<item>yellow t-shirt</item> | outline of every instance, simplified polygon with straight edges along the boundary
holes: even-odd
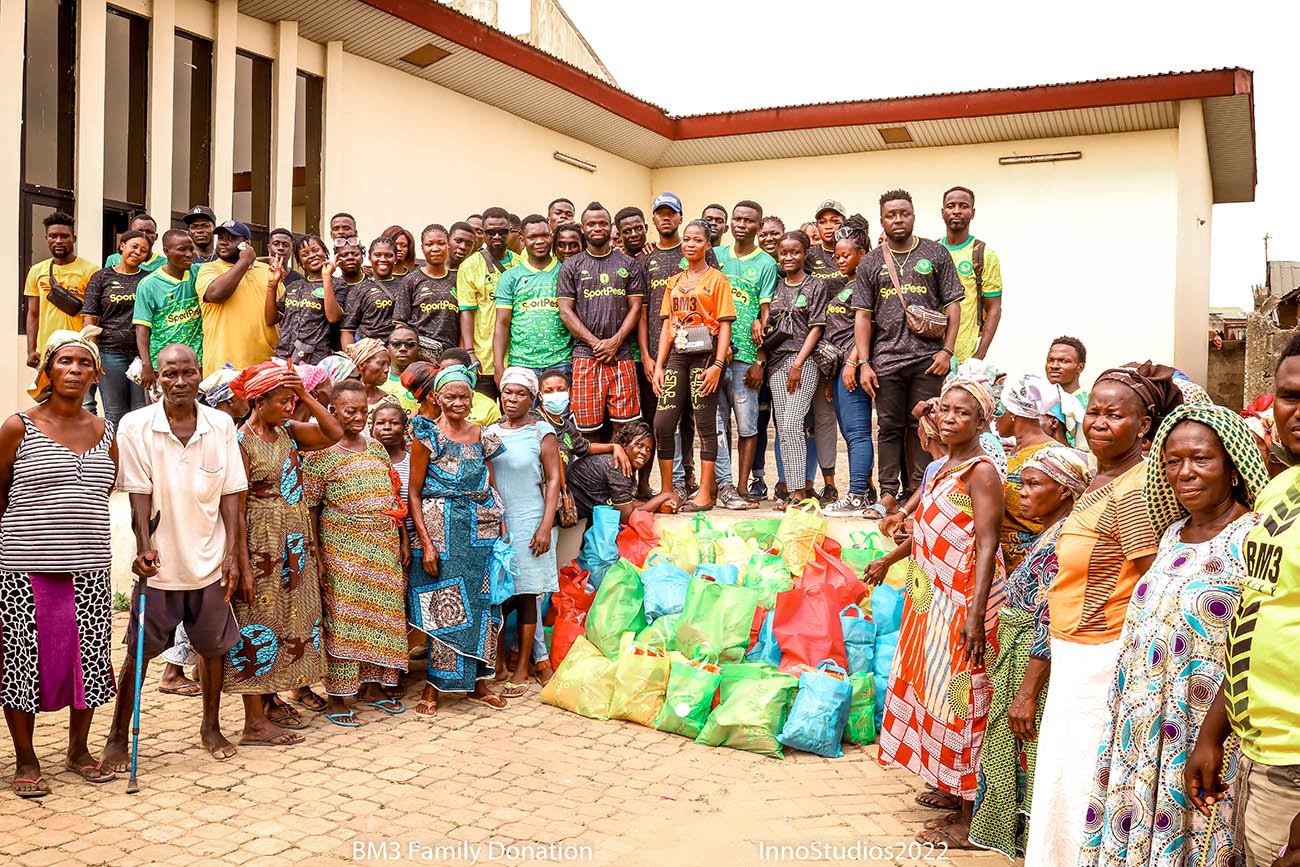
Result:
[[[49,278],[51,258],[34,264],[28,271],[24,287],[24,295],[39,298],[38,320],[37,351],[42,352],[51,333],[58,330],[80,331],[84,324],[81,315],[70,316],[59,309],[46,298],[50,288]],[[53,271],[55,278],[63,287],[76,294],[84,296],[86,286],[91,276],[100,269],[84,258],[76,257],[72,262],[65,265],[54,265]]]
[[[420,404],[401,383],[400,378],[396,377],[390,372],[389,376],[385,383],[380,385],[380,389],[396,398],[408,415],[413,415],[419,411]]]
[[[1255,501],[1259,522],[1248,532],[1244,546],[1247,574],[1236,614],[1229,625],[1225,671],[1226,710],[1234,731],[1240,736],[1242,753],[1252,760],[1270,766],[1300,765],[1300,705],[1296,704],[1294,650],[1300,643],[1300,468],[1290,468],[1271,481]]]
[[[524,260],[512,251],[507,250],[507,259],[500,261],[501,270],[488,270],[485,249],[474,252],[458,269],[456,292],[458,304],[461,311],[474,311],[473,347],[480,364],[480,375],[492,376],[494,370],[493,343],[496,316],[495,303],[495,290],[497,283],[504,272]]]
[[[218,259],[200,266],[196,279],[196,292],[199,298],[203,329],[203,375],[207,376],[224,366],[227,360],[239,369],[265,361],[271,357],[278,339],[278,329],[265,324],[265,302],[270,268],[263,262],[253,262],[232,295],[222,303],[211,303],[205,300],[208,288],[215,279],[231,269],[231,264]]]
[[[960,307],[961,315],[955,350],[955,362],[959,364],[972,356],[978,347],[981,331],[978,320],[979,301],[976,286],[973,259],[974,235],[961,245],[953,247],[943,242],[945,248],[949,251],[965,293]],[[997,297],[1002,295],[1003,290],[999,259],[993,249],[986,245],[984,251],[984,262],[982,274],[982,294],[987,297]]]
[[[502,413],[496,401],[477,391],[472,392],[471,408],[467,420],[485,427],[494,423],[502,417]]]

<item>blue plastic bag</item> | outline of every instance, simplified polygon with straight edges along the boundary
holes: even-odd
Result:
[[[589,573],[589,589],[598,590],[606,572],[620,557],[617,546],[617,537],[620,527],[620,516],[618,510],[610,506],[602,506],[594,507],[592,520],[584,535],[582,547],[577,559],[577,563],[580,569]]]
[[[720,584],[736,585],[739,581],[739,567],[734,564],[701,563],[695,570],[695,577],[708,577]]]
[[[901,627],[901,622],[903,603],[902,591],[892,588],[884,583],[873,588],[871,592],[871,609],[876,635],[881,636],[897,633]]]
[[[828,659],[818,664],[816,669],[804,668],[799,677],[799,688],[784,726],[777,739],[783,745],[829,758],[837,758],[843,755],[840,745],[849,718],[852,686],[843,669]]]
[[[754,646],[746,655],[746,661],[757,662],[764,662],[778,667],[781,659],[781,650],[773,632],[774,611],[767,611]]]
[[[888,687],[890,674],[898,644],[899,636],[898,631],[884,636],[877,634],[873,664],[877,698],[874,713],[876,730],[880,731],[883,718],[886,691]]]
[[[508,533],[494,542],[489,561],[489,579],[491,604],[499,606],[515,594],[515,577],[519,571],[514,559],[514,553]]]
[[[652,622],[663,616],[680,613],[683,609],[691,575],[660,554],[652,553],[647,557],[646,564],[640,575],[645,597],[645,615],[648,622]]]
[[[876,626],[862,611],[856,604],[850,604],[840,611],[840,617],[847,662],[847,669],[850,674],[873,671],[874,652],[876,636]]]

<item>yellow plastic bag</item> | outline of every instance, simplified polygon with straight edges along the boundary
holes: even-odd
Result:
[[[540,701],[590,718],[604,720],[609,718],[609,707],[616,683],[615,678],[616,662],[606,658],[600,650],[583,636],[579,636],[539,696]]]
[[[758,542],[754,540],[741,537],[729,531],[713,541],[714,562],[720,565],[735,564],[743,570],[754,553],[760,550]]]
[[[675,565],[689,573],[693,574],[701,562],[700,541],[694,529],[686,524],[680,527],[665,527],[661,534],[661,545],[650,553],[660,552]],[[647,562],[651,558],[647,555]]]
[[[784,513],[776,535],[781,544],[781,554],[789,567],[791,574],[798,578],[802,573],[804,566],[816,557],[815,545],[824,540],[829,523],[823,514],[820,504],[814,499],[810,498],[789,507]]]
[[[663,707],[670,671],[670,660],[661,648],[635,641],[632,633],[626,632],[621,638],[614,678],[615,685],[609,706],[609,718],[614,719],[626,719],[651,728]]]

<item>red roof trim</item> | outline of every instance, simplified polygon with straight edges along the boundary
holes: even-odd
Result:
[[[1042,85],[971,92],[753,110],[672,118],[663,110],[476,19],[432,0],[361,0],[371,6],[568,91],[650,131],[674,140],[858,125],[899,123],[1227,96],[1251,92],[1251,72],[1238,68],[1145,76],[1056,85]]]

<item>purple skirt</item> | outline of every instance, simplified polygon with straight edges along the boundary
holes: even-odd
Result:
[[[0,706],[29,713],[55,711],[65,708],[90,709],[110,702],[117,692],[110,656],[112,621],[109,569],[72,573],[71,579],[29,573],[0,571]]]

